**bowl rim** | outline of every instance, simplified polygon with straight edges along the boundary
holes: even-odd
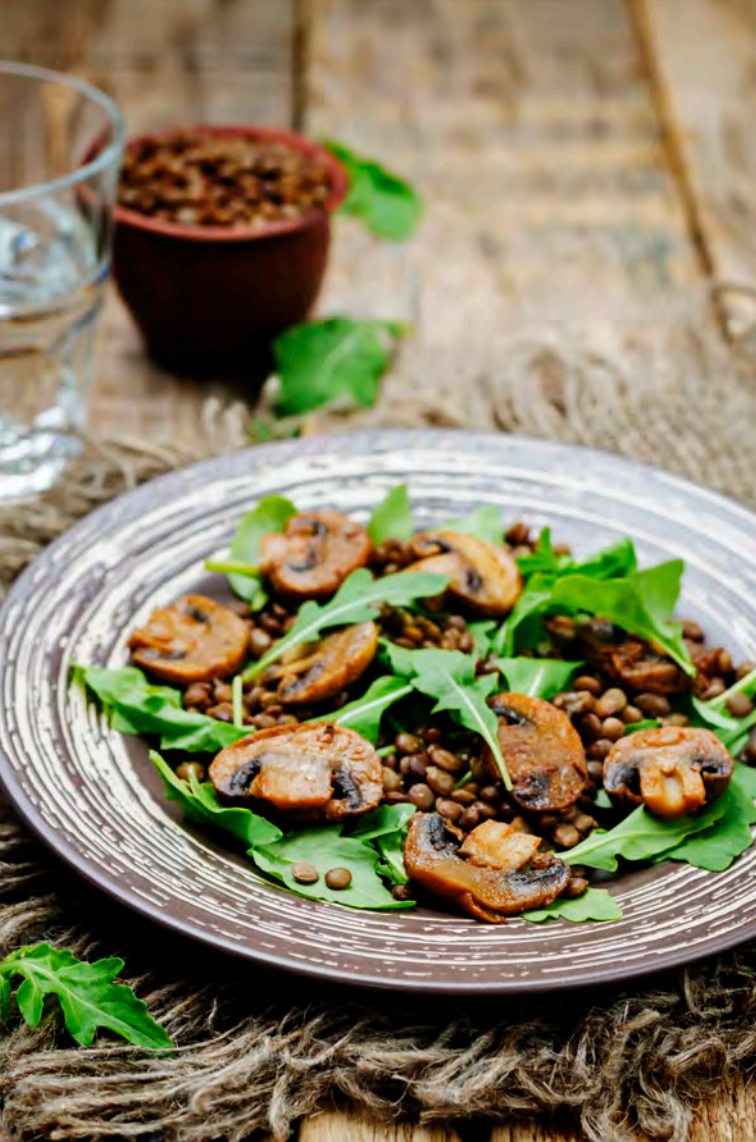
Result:
[[[186,134],[229,136],[244,136],[248,138],[281,142],[320,161],[326,169],[330,185],[330,194],[323,208],[312,210],[296,218],[272,222],[263,228],[255,229],[249,226],[212,226],[190,225],[153,218],[115,202],[113,214],[116,225],[187,241],[228,243],[256,241],[301,230],[326,218],[342,204],[349,190],[349,177],[343,164],[327,149],[308,137],[292,130],[242,124],[196,124],[189,127],[174,127],[144,133],[128,139],[124,148],[125,155],[147,141],[162,141]]]

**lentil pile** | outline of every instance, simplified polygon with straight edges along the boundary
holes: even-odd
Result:
[[[265,227],[274,222],[295,219],[313,210],[323,209],[330,193],[326,169],[311,156],[282,142],[235,135],[184,132],[162,139],[148,139],[139,142],[125,153],[118,198],[121,205],[148,216],[181,225]]]
[[[702,629],[693,621],[683,623],[684,649],[693,668],[686,671],[657,644],[632,635],[599,616],[545,614],[537,644],[520,648],[520,658],[575,663],[569,687],[544,699],[509,693],[498,680],[500,651],[478,650],[481,617],[493,628],[505,621],[522,588],[517,566],[537,551],[537,538],[523,522],[510,527],[500,547],[469,534],[439,530],[371,545],[364,529],[337,512],[293,516],[283,532],[263,539],[259,571],[272,594],[259,610],[240,600],[222,606],[188,595],[131,636],[135,662],[161,679],[184,681],[183,707],[251,732],[221,753],[208,768],[201,760],[183,760],[174,771],[180,780],[212,781],[221,799],[262,798],[274,820],[293,812],[295,821],[344,820],[382,804],[412,806],[415,823],[427,818],[427,830],[413,823],[405,849],[420,871],[390,889],[398,902],[433,893],[435,881],[422,864],[423,852],[442,852],[469,871],[525,868],[554,886],[548,899],[581,897],[595,873],[557,859],[599,828],[609,828],[617,807],[645,803],[662,817],[694,811],[725,788],[733,767],[726,749],[707,740],[708,731],[691,727],[690,699],[712,700],[754,670],[754,662],[735,664],[726,649],[707,646]],[[432,713],[433,701],[416,692],[382,713],[375,749],[348,729],[337,730],[330,719],[348,703],[356,703],[387,671],[380,645],[405,651],[442,650],[470,657],[475,685],[483,679],[489,707],[499,717],[499,742],[509,746],[515,786],[509,790],[484,738],[446,712]],[[409,569],[447,575],[445,591],[405,606],[383,603],[372,621],[358,623],[275,654],[278,643],[293,629],[304,601],[328,602],[348,577],[367,566],[376,581]],[[353,881],[349,868],[319,869],[301,860],[291,869],[295,883],[346,892]],[[491,884],[468,891],[462,907],[482,920],[527,909],[508,900],[481,903]],[[747,718],[755,708],[752,698],[736,690],[725,705],[732,718]],[[281,768],[261,791],[261,765],[272,749]],[[744,761],[756,761],[756,727],[741,752]],[[635,739],[641,754],[628,760],[617,745]],[[457,901],[463,889],[444,883],[437,891]],[[535,741],[536,756],[522,772],[524,753]],[[514,844],[519,864],[500,863]],[[553,559],[570,557],[569,547],[553,547]],[[319,780],[326,783],[320,802],[312,793]],[[239,672],[250,659],[260,667]],[[217,610],[225,619],[212,630]],[[704,749],[703,767],[694,758]]]

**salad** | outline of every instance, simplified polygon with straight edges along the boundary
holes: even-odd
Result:
[[[735,664],[726,649],[709,646],[697,623],[673,619],[684,565],[678,559],[640,570],[629,538],[582,560],[520,522],[506,529],[497,506],[484,504],[465,517],[418,530],[404,484],[391,490],[365,526],[337,510],[301,512],[282,496],[264,499],[240,521],[228,551],[205,565],[218,579],[213,595],[187,594],[155,612],[129,636],[130,662],[117,670],[79,663],[73,679],[95,697],[116,731],[147,737],[168,798],[179,802],[186,818],[243,849],[260,874],[291,892],[356,908],[400,911],[427,904],[496,924],[518,915],[527,921],[612,921],[623,914],[608,885],[636,862],[678,861],[721,872],[752,844],[756,815],[756,663]]]

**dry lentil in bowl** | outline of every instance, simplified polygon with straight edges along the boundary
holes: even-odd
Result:
[[[520,521],[506,531],[493,508],[425,530],[414,529],[405,497],[393,495],[377,510],[367,528],[336,511],[300,513],[284,500],[264,501],[242,521],[238,535],[249,536],[244,558],[208,562],[242,596],[224,603],[189,594],[154,612],[130,637],[133,666],[114,671],[81,667],[76,672],[108,711],[159,740],[170,761],[153,754],[171,796],[179,796],[189,816],[239,835],[239,813],[230,826],[224,808],[241,810],[248,853],[261,874],[299,894],[365,908],[405,908],[421,902],[499,924],[518,914],[526,919],[610,920],[622,914],[607,889],[628,860],[685,859],[703,868],[720,869],[722,830],[755,822],[756,669],[751,661],[736,665],[725,648],[709,646],[698,623],[672,619],[683,566],[678,560],[638,573],[635,550],[627,539],[582,562]]]

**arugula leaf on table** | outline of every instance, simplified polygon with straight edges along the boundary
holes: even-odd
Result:
[[[351,836],[342,835],[333,824],[290,833],[276,843],[250,849],[249,854],[259,868],[294,893],[314,899],[330,901],[355,908],[391,910],[413,907],[413,902],[396,900],[380,878],[375,868],[380,862],[379,854],[371,845]],[[336,867],[346,867],[352,875],[352,882],[346,890],[330,889],[325,882],[325,873]],[[291,868],[300,861],[312,864],[320,874],[319,880],[313,884],[302,884],[293,879]]]
[[[308,321],[285,330],[273,343],[276,372],[280,380],[280,389],[276,402],[276,412],[283,416],[299,415],[337,401],[369,408],[376,403],[380,381],[388,366],[397,341],[407,330],[401,323],[374,319],[362,320],[337,316]]]
[[[295,505],[282,496],[271,496],[262,499],[254,510],[244,515],[238,525],[229,547],[229,559],[227,564],[222,561],[208,561],[206,569],[227,573],[230,586],[237,596],[250,602],[251,608],[256,611],[262,609],[269,597],[264,587],[257,565],[259,558],[261,540],[267,535],[284,531],[289,519],[298,513]],[[229,570],[234,564],[247,565],[248,569],[240,573]]]
[[[504,541],[504,530],[500,510],[495,504],[483,504],[466,516],[450,520],[442,524],[437,530],[450,531],[472,535],[491,544],[501,546]]]
[[[413,692],[413,687],[398,678],[383,675],[373,682],[363,696],[329,714],[321,714],[310,720],[317,721],[333,721],[338,725],[347,727],[356,731],[373,744],[378,740],[381,721],[384,712],[395,703]]]
[[[414,805],[401,803],[396,805],[383,805],[358,820],[349,835],[358,839],[365,844],[372,844],[378,852],[381,859],[376,867],[378,872],[395,884],[405,884],[408,880],[404,862],[403,847],[409,821],[416,811]]]
[[[547,907],[523,913],[522,919],[536,923],[540,923],[554,919],[562,919],[575,923],[587,921],[616,921],[623,917],[622,909],[607,890],[589,887],[583,895],[574,899],[559,898]]]
[[[253,678],[288,650],[316,638],[323,629],[365,622],[376,617],[383,602],[399,606],[405,605],[417,599],[440,594],[448,584],[450,577],[421,572],[401,572],[376,580],[366,568],[360,568],[351,574],[328,603],[321,605],[311,600],[300,607],[295,624],[270,650],[244,672],[243,677],[245,681]]]
[[[406,484],[399,484],[390,490],[373,511],[367,526],[367,531],[374,545],[378,546],[386,540],[393,538],[408,541],[413,535],[415,530],[414,521]]]
[[[395,672],[408,677],[415,689],[437,702],[430,713],[448,712],[457,723],[479,734],[489,747],[497,763],[505,788],[512,789],[512,784],[498,741],[498,719],[486,702],[499,685],[497,675],[491,674],[476,678],[476,657],[457,651],[426,649],[410,651],[390,643],[383,643],[384,649]]]
[[[710,828],[687,838],[679,845],[663,854],[657,859],[682,861],[710,871],[722,871],[728,868],[737,857],[753,845],[752,825],[756,823],[756,807],[753,800],[756,795],[756,773],[743,765],[736,764],[729,788],[723,796],[726,801],[726,810],[720,820]]]
[[[123,968],[124,960],[115,957],[89,962],[78,960],[69,950],[52,948],[47,942],[23,947],[0,960],[0,991],[2,995],[2,1017],[7,1018],[10,1005],[10,980],[19,975],[23,980],[16,993],[18,1008],[25,1022],[35,1028],[42,1018],[45,997],[55,995],[60,1005],[67,1030],[79,1045],[90,1046],[99,1028],[111,1030],[132,1044],[152,1050],[171,1048],[173,1043],[169,1036],[151,1017],[144,1002],[138,998],[130,987],[113,982]]]
[[[136,666],[113,669],[75,665],[71,668],[73,679],[95,694],[114,729],[122,733],[159,736],[159,748],[192,752],[217,752],[248,734],[250,730],[228,724],[195,711],[183,709],[181,691],[169,687],[153,685]]]
[[[508,689],[512,692],[542,698],[547,700],[566,688],[574,674],[582,666],[582,662],[567,662],[563,660],[525,657],[499,658],[493,662],[505,677]]]
[[[346,169],[350,183],[349,192],[340,209],[359,218],[369,230],[378,237],[394,241],[404,241],[411,237],[419,223],[423,208],[422,199],[412,186],[377,162],[361,155],[334,140],[326,140],[322,143],[341,163]]]
[[[562,854],[563,859],[572,864],[585,865],[611,872],[617,871],[619,857],[634,861],[651,859],[675,848],[688,837],[709,828],[721,819],[728,810],[728,797],[720,797],[695,815],[689,815],[670,820],[662,820],[653,816],[644,805],[639,806],[611,830],[596,830],[574,848]]]
[[[268,844],[279,840],[283,835],[280,829],[264,818],[242,806],[225,807],[219,803],[213,786],[210,782],[200,783],[192,773],[188,784],[177,777],[174,772],[157,751],[150,751],[150,759],[162,777],[167,798],[180,804],[187,818],[197,823],[215,828],[231,834],[246,847]]]

